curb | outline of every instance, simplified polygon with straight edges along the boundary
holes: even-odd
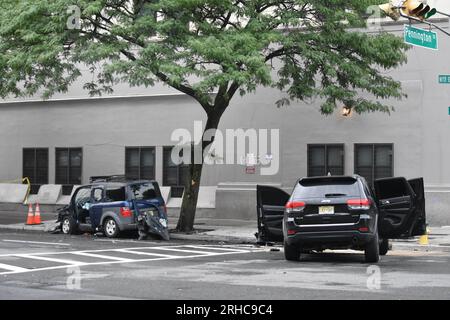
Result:
[[[219,242],[223,242],[235,244],[252,244],[256,243],[256,239],[251,237],[224,236],[215,235],[197,234],[187,234],[171,233],[170,236],[171,240],[181,240],[202,241]],[[52,228],[52,224],[44,224],[31,226],[27,225],[17,225],[19,224],[11,225],[0,225],[0,230],[24,231],[39,232],[49,232]]]
[[[36,225],[32,226],[26,225],[0,225],[0,230],[6,230],[25,231],[42,232],[46,232],[49,231],[45,224],[40,224],[42,225]]]
[[[171,239],[178,240],[204,241],[217,242],[223,242],[235,244],[256,244],[256,238],[247,237],[225,236],[211,235],[191,234],[193,235],[187,234],[181,234],[174,233],[170,234]]]
[[[221,242],[233,244],[256,244],[256,239],[252,237],[226,236],[201,234],[188,234],[170,233],[171,240],[178,240],[202,241],[211,242]],[[392,241],[392,250],[404,250],[422,252],[450,252],[450,246],[436,245],[428,244],[430,245],[422,245],[411,243],[398,242]],[[0,225],[0,230],[26,231],[37,232],[49,232],[52,228],[52,224],[42,223],[44,224],[31,226],[25,225]]]
[[[436,245],[422,245],[416,244],[396,243],[392,243],[392,250],[405,250],[421,252],[450,252],[450,246]]]

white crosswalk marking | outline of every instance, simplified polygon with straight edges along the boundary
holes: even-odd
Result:
[[[214,255],[215,253],[208,252],[206,251],[192,250],[180,249],[176,248],[162,247],[156,247],[155,249],[159,250],[163,250],[179,252],[193,253],[198,254],[210,255]]]
[[[90,257],[103,259],[110,260],[121,261],[125,262],[129,262],[134,261],[131,259],[121,258],[113,256],[109,256],[91,253],[85,252],[74,252],[70,254],[77,255],[78,255]],[[113,251],[112,249],[111,251]]]
[[[40,255],[34,254],[17,254],[14,256],[18,257],[30,259],[42,260],[45,261],[53,262],[70,265],[70,266],[74,266],[82,264],[83,263],[78,261],[72,260],[62,259],[46,257]]]
[[[246,250],[231,248],[216,247],[210,246],[201,246],[189,245],[184,246],[187,247],[197,249],[210,249],[222,251],[226,251],[241,252],[245,253],[246,252],[251,252],[248,250]]]
[[[191,259],[195,258],[249,253],[257,251],[261,251],[264,249],[253,247],[198,245],[173,245],[169,246],[147,246],[123,248],[88,250],[70,251],[63,251],[24,253],[22,254],[18,253],[4,254],[0,255],[0,275],[23,273],[50,270],[62,269],[73,266],[92,266],[116,264],[144,262],[181,259]],[[40,260],[58,264],[46,267],[27,268],[5,264],[1,264],[3,258],[19,258],[16,263],[20,265],[20,259],[34,260]],[[77,261],[76,256],[81,257],[96,258],[98,261],[87,262]],[[126,254],[128,257],[120,257],[121,253]],[[66,259],[72,256],[76,259]],[[57,257],[64,254],[64,258]]]
[[[0,269],[3,269],[15,272],[23,272],[29,270],[29,269],[19,267],[5,264],[0,263]]]
[[[117,252],[120,252],[134,254],[141,255],[165,257],[171,258],[176,257],[178,256],[172,255],[161,254],[155,253],[145,252],[132,250],[122,249],[118,249]]]

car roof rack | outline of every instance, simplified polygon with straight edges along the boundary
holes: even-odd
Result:
[[[123,182],[132,181],[135,179],[130,179],[128,178],[124,175],[109,175],[107,176],[91,176],[89,179],[90,183],[103,182]]]

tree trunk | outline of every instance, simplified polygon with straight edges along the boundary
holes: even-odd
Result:
[[[197,203],[200,183],[203,164],[191,164],[189,169],[191,177],[188,178],[186,184],[184,188],[184,192],[180,214],[177,226],[177,231],[187,232],[191,232],[193,229],[194,222]]]
[[[186,232],[191,232],[193,229],[197,204],[203,165],[203,153],[207,146],[215,140],[204,142],[202,138],[201,144],[202,156],[202,163],[198,164],[194,163],[193,156],[191,158],[192,160],[189,166],[188,177],[185,179],[186,183],[184,187],[184,192],[180,214],[176,229],[177,231]],[[223,112],[215,114],[209,114],[205,128],[202,137],[203,137],[206,131],[211,129],[216,130],[218,127],[222,113]],[[194,151],[192,147],[192,155]]]

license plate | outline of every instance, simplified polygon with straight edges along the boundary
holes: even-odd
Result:
[[[319,209],[319,214],[334,214],[334,206],[320,206]]]

